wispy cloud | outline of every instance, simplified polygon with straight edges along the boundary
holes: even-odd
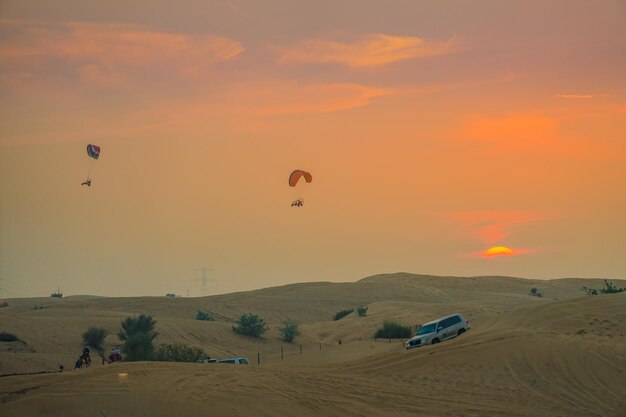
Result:
[[[320,84],[303,84],[291,82],[274,82],[250,87],[237,94],[249,104],[241,104],[243,100],[236,105],[262,115],[281,115],[305,113],[324,113],[350,109],[367,105],[374,98],[392,94],[391,89],[373,87],[352,83]]]
[[[528,211],[468,211],[466,212],[449,212],[442,214],[446,217],[456,222],[462,227],[463,233],[485,244],[493,244],[503,242],[506,238],[510,237],[514,228],[520,225],[527,224],[541,220],[545,217],[539,213]]]
[[[354,42],[344,42],[316,39],[303,41],[291,46],[278,48],[281,61],[287,61],[311,63],[337,63],[352,67],[369,67],[385,65],[400,61],[446,54],[453,52],[457,43],[456,39],[452,38],[446,41],[431,41],[420,37],[400,36],[395,36],[383,34],[369,34]]]
[[[624,125],[623,110],[619,104],[596,103],[586,100],[556,109],[535,109],[498,115],[474,115],[466,117],[453,130],[452,134],[455,139],[482,143],[488,146],[483,147],[483,152],[491,152],[495,155],[505,153],[537,153],[584,160],[622,157],[624,150],[621,134]],[[604,133],[598,137],[588,133],[593,131]]]
[[[529,147],[534,147],[540,144],[545,144],[554,141],[558,135],[558,121],[553,117],[544,114],[528,113],[516,113],[496,117],[482,116],[476,116],[468,117],[460,128],[460,136],[469,139],[495,143],[507,148],[515,149]]]
[[[131,77],[139,78],[170,71],[182,76],[200,76],[212,66],[218,63],[230,60],[241,54],[245,49],[241,43],[228,38],[211,34],[185,34],[156,31],[143,26],[120,24],[79,23],[47,24],[39,22],[9,21],[3,20],[0,47],[0,70],[3,74],[29,70],[39,76],[50,70],[65,72],[65,76],[78,76],[81,82],[110,85]]]
[[[173,101],[152,103],[144,115],[155,122],[154,128],[160,131],[201,131],[218,126],[228,131],[245,132],[266,130],[279,122],[276,117],[341,111],[369,105],[370,100],[393,93],[390,90],[349,83],[343,84],[305,84],[280,80],[266,80],[263,82],[238,84],[214,91],[210,100],[202,97],[185,98],[184,102]],[[241,122],[243,117],[246,121],[244,127]]]
[[[555,94],[554,97],[556,97],[564,99],[590,99],[596,97],[595,95],[589,94]]]
[[[443,217],[449,219],[459,227],[459,233],[479,243],[482,248],[477,251],[462,254],[463,257],[490,259],[505,257],[512,257],[537,252],[534,250],[517,247],[505,246],[511,239],[515,230],[520,227],[545,219],[546,215],[533,211],[505,211],[474,211],[448,212],[442,213]]]

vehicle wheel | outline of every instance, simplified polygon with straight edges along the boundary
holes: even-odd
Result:
[[[441,341],[437,338],[433,339],[431,343],[432,343],[433,345],[438,343]]]
[[[466,330],[462,328],[458,331],[457,335],[460,335],[464,333],[465,331]]]

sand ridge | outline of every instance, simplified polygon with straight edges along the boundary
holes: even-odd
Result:
[[[352,284],[302,284],[200,299],[170,300],[157,298],[54,300],[49,309],[31,310],[34,300],[10,300],[11,306],[1,312],[2,326],[24,338],[36,352],[0,352],[2,373],[55,369],[57,362],[74,358],[64,351],[77,352],[80,348],[80,334],[88,325],[97,324],[116,331],[122,317],[142,309],[156,316],[159,344],[180,341],[203,348],[213,356],[245,355],[255,362],[257,353],[261,353],[262,365],[242,366],[143,362],[101,366],[75,372],[0,378],[0,407],[3,416],[46,415],[83,416],[207,416],[253,415],[258,416],[462,416],[621,416],[626,406],[626,294],[588,297],[579,290],[582,285],[598,287],[601,282],[590,280],[529,281],[512,278],[442,278],[399,274],[369,278]],[[441,344],[408,351],[397,341],[372,340],[373,331],[387,318],[413,325],[458,310],[470,320],[473,328],[465,335]],[[273,330],[260,341],[236,335],[229,327],[240,312],[254,312],[266,317]],[[300,321],[302,334],[293,345],[280,341],[275,330],[285,316]],[[367,317],[348,316],[339,321],[329,320],[333,312],[362,304],[369,306]],[[201,322],[191,319],[196,308],[214,311],[220,316],[216,322]],[[538,287],[544,294],[543,299],[527,295],[530,287]],[[107,343],[117,343],[112,336]]]

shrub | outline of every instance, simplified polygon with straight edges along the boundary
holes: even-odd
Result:
[[[585,292],[586,295],[598,295],[598,290],[591,288],[586,287],[582,287],[581,290]]]
[[[379,328],[376,332],[374,338],[407,338],[411,336],[411,331],[410,327],[402,325],[398,323],[390,321],[385,321],[382,328]]]
[[[260,317],[256,315],[250,314],[243,314],[236,322],[236,326],[232,327],[234,332],[241,334],[254,337],[260,337],[269,329],[265,322],[265,320]]]
[[[538,297],[542,297],[542,295],[538,290],[537,288],[531,288],[529,292],[529,295]]]
[[[333,320],[335,321],[339,320],[344,317],[350,314],[355,310],[353,309],[345,309],[338,312],[333,316]]]
[[[155,358],[157,361],[178,362],[194,362],[200,359],[210,359],[210,357],[206,354],[202,348],[189,346],[185,344],[175,343],[177,344],[161,344],[158,349]]]
[[[14,336],[14,334],[2,331],[0,331],[0,342],[10,342],[19,340],[15,334]]]
[[[41,304],[43,305],[36,305],[31,309],[35,310],[38,310],[50,308],[48,306]]]
[[[358,316],[362,317],[366,315],[368,308],[367,306],[361,306],[359,307],[358,307],[356,311],[357,311]]]
[[[588,295],[609,294],[620,293],[626,291],[626,288],[616,287],[613,283],[608,281],[609,280],[604,280],[604,287],[599,290],[592,288],[584,287],[580,288]]]
[[[141,314],[139,317],[127,317],[121,324],[121,328],[118,336],[123,343],[123,349],[127,360],[132,361],[149,360],[153,358],[154,352],[153,340],[158,334],[154,329],[156,322],[150,315]]]
[[[91,326],[82,334],[83,344],[84,346],[88,346],[98,353],[99,356],[104,359],[104,341],[109,332],[106,329],[93,326]]]
[[[198,310],[195,317],[196,320],[212,321],[216,320],[215,319],[211,313],[199,310]]]
[[[148,333],[139,333],[128,337],[124,342],[123,349],[127,361],[137,361],[152,360],[154,356],[153,334]]]
[[[298,325],[295,321],[289,320],[283,321],[283,326],[279,330],[283,340],[287,342],[293,342],[294,338],[300,334],[298,327]]]
[[[55,298],[62,298],[63,296],[63,294],[59,292],[55,292],[50,295],[50,297]]]
[[[608,281],[609,280],[604,280],[605,286],[599,291],[603,294],[605,294],[620,293],[626,291],[626,288],[622,288],[616,287],[613,283]]]

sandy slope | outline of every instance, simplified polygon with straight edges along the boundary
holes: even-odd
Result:
[[[101,366],[78,372],[0,378],[0,409],[2,416],[51,415],[78,416],[238,416],[416,416],[625,416],[626,402],[626,294],[586,297],[578,289],[583,285],[599,287],[599,282],[576,280],[531,281],[501,277],[481,278],[449,278],[400,275],[371,277],[353,284],[313,283],[200,299],[161,299],[157,298],[58,300],[9,300],[11,307],[0,310],[0,327],[20,335],[27,343],[15,352],[0,351],[0,374],[57,368],[59,360],[69,364],[80,349],[80,332],[93,323],[116,331],[121,318],[136,312],[155,314],[160,335],[157,342],[182,341],[205,348],[212,356],[245,355],[254,360],[260,351],[262,366],[141,363]],[[370,336],[386,318],[409,324],[415,324],[458,310],[471,320],[472,330],[461,337],[438,345],[407,351],[397,342],[373,341]],[[303,334],[296,340],[304,349],[280,342],[274,330],[261,341],[238,336],[230,330],[231,321],[243,312],[259,313],[275,328],[285,316],[300,321]],[[328,320],[338,309],[368,304],[368,315],[362,318],[351,315],[337,322]],[[213,311],[220,319],[215,322],[200,322],[190,319],[197,308]],[[545,294],[544,298],[528,297],[528,289],[535,286]],[[44,310],[31,310],[34,303],[51,305]]]

